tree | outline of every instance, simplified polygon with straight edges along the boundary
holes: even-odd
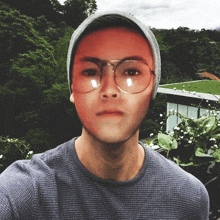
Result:
[[[21,14],[19,11],[9,8],[8,6],[1,3],[3,10],[0,11],[0,16],[1,20],[0,24],[1,30],[1,42],[5,42],[0,45],[0,68],[2,72],[5,76],[5,80],[1,80],[1,85],[7,81],[6,76],[15,60],[17,59],[20,54],[25,54],[29,51],[35,51],[38,49],[46,51],[45,56],[50,56],[53,60],[53,49],[44,38],[40,37],[38,32],[33,28],[33,25],[26,16]]]
[[[37,18],[41,16],[45,16],[47,20],[52,22],[57,25],[61,22],[64,21],[70,26],[74,28],[78,27],[79,24],[89,15],[95,12],[97,8],[96,1],[94,0],[67,0],[64,5],[61,5],[58,0],[7,0],[3,0],[1,1],[7,4],[8,4],[12,7],[17,10],[22,14],[35,18]]]
[[[1,10],[0,16],[1,20],[0,24],[2,32],[1,37],[1,41],[5,43],[0,45],[0,67],[1,71],[0,78],[0,96],[1,100],[0,107],[2,115],[1,116],[1,124],[0,129],[2,134],[6,136],[8,135],[18,137],[23,135],[27,131],[23,124],[16,118],[31,112],[35,115],[37,115],[38,104],[42,97],[42,92],[51,87],[55,77],[53,69],[56,67],[56,62],[53,53],[53,47],[43,38],[39,36],[38,32],[34,29],[32,24],[25,15],[21,15],[18,11],[10,8],[4,5],[4,10]]]
[[[47,19],[47,20],[51,21],[56,24],[60,23],[62,20],[62,16],[61,12],[62,10],[62,6],[59,2],[58,0],[12,0],[3,0],[1,1],[8,4],[12,7],[17,10],[22,14],[32,17],[36,18],[41,16],[44,15]]]
[[[64,4],[64,11],[63,9],[64,20],[66,23],[68,25],[74,28],[77,28],[82,21],[89,15],[95,12],[97,8],[97,6],[95,0],[66,0]]]
[[[69,44],[71,36],[74,30],[74,29],[68,26],[66,27],[64,27],[62,31],[64,33],[62,37],[61,36],[57,42],[56,40],[56,44],[54,47],[54,55],[57,62],[58,63],[55,73],[57,77],[57,83],[62,83],[67,82],[67,76],[66,72],[67,72],[66,64],[66,60]]]

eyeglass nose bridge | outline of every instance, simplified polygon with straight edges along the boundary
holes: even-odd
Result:
[[[112,69],[112,76],[109,77],[113,77],[114,82],[116,86],[117,86],[119,90],[121,90],[117,83],[115,79],[115,71],[117,67],[117,65],[118,61],[117,64],[115,60],[115,62],[110,62],[104,61],[103,63],[102,61],[100,68],[99,66],[100,70],[100,81],[99,86],[100,86],[103,80],[103,75],[107,75],[105,74],[109,75],[109,71],[111,71]],[[106,67],[106,69],[107,69],[109,70],[105,70],[106,72],[104,73],[104,67]],[[108,69],[110,68],[110,70]]]
[[[100,82],[98,86],[101,86],[101,83],[103,75],[103,68],[106,66],[112,67],[112,73],[114,73],[113,78],[114,76],[114,80],[116,87],[122,92],[127,93],[129,93],[125,91],[120,88],[115,79],[115,72],[118,66],[121,63],[120,60],[113,60],[110,62],[104,61],[100,62],[98,66],[99,66],[101,74],[100,77]]]
[[[117,61],[119,60],[113,60],[110,62],[104,61],[101,63],[99,65],[101,73],[103,73],[104,66],[112,66],[112,72],[116,72],[115,71],[117,67],[119,62]]]

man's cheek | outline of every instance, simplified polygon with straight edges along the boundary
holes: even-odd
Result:
[[[92,111],[89,106],[91,106],[82,98],[84,97],[80,97],[75,99],[75,104],[76,110],[80,120],[85,127],[91,127],[95,126],[93,125],[95,120],[95,116],[93,112]]]
[[[84,105],[79,105],[81,104],[77,105],[76,106],[76,110],[79,117],[81,121],[86,122],[90,122],[91,120],[91,115],[89,115],[89,112],[91,111],[87,111]]]
[[[146,100],[145,98],[143,102],[143,100],[137,104],[136,109],[136,113],[137,117],[141,119],[142,121],[144,117],[145,118],[146,115],[148,111],[149,107],[150,97],[146,97]]]

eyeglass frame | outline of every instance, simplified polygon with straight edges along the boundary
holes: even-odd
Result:
[[[148,64],[144,58],[140,56],[136,56],[126,57],[120,60],[102,60],[96,57],[90,57],[84,56],[86,57],[82,57],[79,61],[86,62],[91,62],[95,64],[99,67],[101,74],[100,78],[100,82],[98,86],[90,91],[86,92],[83,92],[83,94],[85,93],[89,93],[95,90],[100,86],[101,82],[101,78],[103,71],[103,67],[107,65],[110,66],[110,64],[113,68],[114,76],[114,81],[115,79],[115,71],[120,64],[126,61],[132,60],[137,61],[142,61],[143,63],[143,64],[147,65],[149,69],[151,74],[155,75],[155,71],[150,68]],[[133,94],[137,94],[142,92],[147,89],[149,85],[143,90],[139,92],[134,93],[130,93],[126,91],[125,91],[119,87],[116,81],[115,82],[115,83],[118,89],[125,93]],[[72,80],[74,76],[73,70],[74,72],[74,65],[73,63],[72,74]],[[114,64],[115,63],[117,64]]]

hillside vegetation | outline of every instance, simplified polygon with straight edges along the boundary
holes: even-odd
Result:
[[[73,31],[83,19],[96,10],[96,4],[94,0],[75,1],[67,0],[63,7],[56,0],[28,1],[22,1],[24,6],[16,1],[11,0],[0,2],[0,22],[1,30],[0,67],[1,71],[0,76],[0,135],[5,137],[18,138],[27,142],[35,153],[44,151],[64,142],[81,133],[81,124],[78,118],[74,107],[69,101],[69,93],[66,76],[66,58],[69,40]],[[191,30],[185,27],[179,27],[178,29],[164,30],[152,29],[158,41],[161,50],[162,64],[162,78],[161,83],[163,84],[195,80],[199,79],[197,73],[207,71],[220,78],[220,33],[216,30],[201,30],[199,31]],[[157,120],[160,113],[166,112],[166,97],[159,93],[154,104],[151,108],[147,117],[142,124],[140,135],[141,138],[147,137],[150,133],[159,131],[160,126]],[[75,4],[74,2],[80,2],[80,6]]]

